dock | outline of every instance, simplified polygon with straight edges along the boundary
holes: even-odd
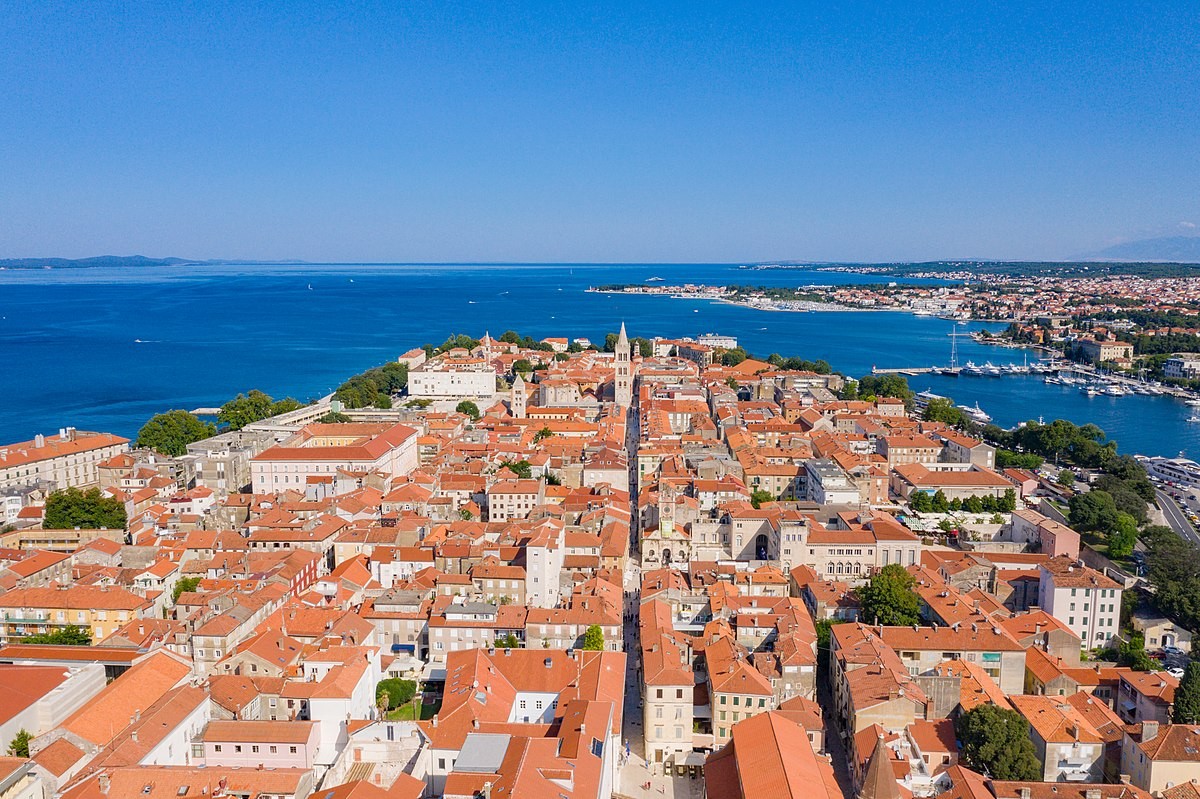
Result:
[[[916,376],[920,374],[927,374],[938,370],[941,367],[915,367],[893,368],[882,368],[872,367],[872,374],[877,374],[881,375],[890,374],[896,374],[908,376]]]

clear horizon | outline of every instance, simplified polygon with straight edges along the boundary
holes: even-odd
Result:
[[[637,8],[525,3],[500,9],[432,3],[369,3],[343,12],[305,3],[255,9],[203,1],[186,9],[42,4],[6,9],[7,47],[0,54],[0,78],[6,87],[0,154],[6,189],[0,196],[0,253],[5,257],[89,257],[108,252],[146,252],[162,257],[388,263],[749,263],[785,261],[871,263],[946,260],[1072,260],[1125,241],[1195,234],[1200,217],[1195,137],[1200,111],[1188,91],[1200,66],[1200,21],[1188,3],[1170,2],[1147,8],[1089,6],[832,9],[823,4],[763,3],[748,8],[661,4]]]

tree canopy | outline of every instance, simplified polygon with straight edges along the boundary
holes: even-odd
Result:
[[[1188,665],[1178,688],[1175,693],[1172,719],[1173,723],[1182,724],[1200,724],[1200,662],[1192,661]]]
[[[905,401],[906,405],[911,403],[915,395],[904,376],[893,374],[885,374],[883,375],[866,375],[858,380],[857,391],[858,398],[877,397],[888,397],[897,398]]]
[[[117,530],[125,529],[127,521],[124,503],[118,498],[104,496],[98,488],[84,490],[72,487],[67,489],[50,494],[46,501],[43,525],[45,529],[67,530],[76,528],[91,529],[103,528]]]
[[[90,646],[92,642],[91,635],[87,628],[71,625],[46,633],[34,634],[21,639],[21,643],[33,644],[76,646]]]
[[[301,403],[290,397],[276,401],[270,396],[255,388],[246,394],[239,394],[221,406],[217,418],[219,423],[227,426],[232,430],[239,430],[249,424],[302,407]]]
[[[860,606],[860,618],[867,624],[898,625],[910,625],[919,623],[919,597],[913,590],[915,581],[912,575],[899,564],[889,564],[873,575],[868,584],[859,590]]]
[[[478,421],[481,416],[480,410],[475,402],[468,400],[463,400],[457,404],[455,409],[457,413],[463,414],[469,417],[474,421]]]
[[[179,578],[175,585],[172,594],[172,604],[177,603],[180,596],[184,593],[195,592],[201,581],[201,577],[197,576]]]
[[[216,427],[213,423],[203,422],[185,410],[171,410],[151,417],[139,431],[135,444],[140,447],[148,447],[162,454],[176,457],[184,454],[188,444],[216,435]]]
[[[506,468],[515,473],[518,478],[523,479],[532,479],[532,466],[527,460],[523,459],[519,461],[504,460],[499,464],[499,468]]]
[[[1040,781],[1042,769],[1030,737],[1028,724],[1018,712],[988,704],[981,704],[960,716],[956,724],[957,735],[962,745],[962,758],[971,769],[988,774],[992,779],[1003,780]]]
[[[597,624],[592,624],[585,630],[582,649],[592,651],[602,651],[605,646],[604,634],[602,628]]]
[[[334,399],[341,401],[346,409],[353,409],[373,407],[391,408],[391,396],[400,393],[407,386],[408,376],[408,368],[406,364],[390,362],[379,367],[373,368],[350,378],[338,387],[334,394]]]
[[[393,710],[412,701],[415,695],[417,686],[415,681],[392,678],[380,680],[376,687],[376,697],[377,705],[383,707],[387,710]]]
[[[753,508],[760,508],[763,503],[772,502],[776,501],[776,496],[770,492],[763,489],[755,489],[751,494],[750,500]]]
[[[18,731],[13,740],[9,743],[8,752],[10,756],[25,758],[31,757],[29,748],[33,735],[23,728]]]

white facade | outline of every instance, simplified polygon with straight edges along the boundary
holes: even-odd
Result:
[[[48,482],[56,489],[99,484],[98,464],[129,450],[128,440],[111,434],[80,432],[72,428],[64,428],[58,436],[48,437],[39,434],[33,440],[0,446],[0,489],[29,485],[39,482]]]
[[[562,569],[565,549],[558,540],[548,543],[530,544],[526,550],[526,603],[528,607],[551,608],[557,606],[560,598],[560,574]]]
[[[458,369],[454,368],[439,369],[423,368],[410,371],[408,378],[408,391],[411,398],[418,399],[429,399],[438,400],[488,398],[492,397],[496,389],[496,374],[490,367],[483,370]]]
[[[1038,603],[1040,607],[1065,624],[1080,638],[1082,647],[1088,649],[1104,646],[1119,630],[1122,589],[1110,580],[1101,576],[1099,585],[1085,585],[1075,578],[1077,573],[1073,571],[1065,581],[1061,575],[1055,575],[1042,566],[1040,570],[1039,597]],[[1076,570],[1093,571],[1079,565]]]
[[[286,445],[269,448],[251,461],[252,486],[255,493],[277,493],[291,489],[304,491],[310,477],[336,478],[338,472],[380,472],[389,477],[405,476],[418,465],[417,433],[410,430],[410,434],[394,444],[381,447],[361,446],[319,446],[295,447]]]
[[[1195,379],[1200,377],[1200,359],[1183,356],[1177,356],[1169,359],[1163,364],[1163,373],[1165,377],[1175,379]]]
[[[69,675],[65,680],[32,703],[0,724],[0,741],[11,742],[22,728],[35,737],[50,731],[57,727],[104,688],[106,683],[104,667],[97,662],[67,669]],[[0,666],[0,679],[16,680],[20,670],[27,668],[62,669],[57,667]]]

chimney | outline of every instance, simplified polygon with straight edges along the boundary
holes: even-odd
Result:
[[[1159,722],[1155,721],[1143,721],[1142,726],[1142,742],[1150,741],[1157,737],[1159,730]]]
[[[548,656],[544,660],[544,666],[548,669],[552,667],[553,663],[552,658]]]
[[[486,781],[483,785],[481,792],[482,799],[491,799],[492,783],[491,781]]]
[[[45,437],[41,434],[36,434],[34,441],[34,448],[43,448],[45,445]]]
[[[1093,788],[1094,789],[1087,789],[1085,792],[1085,799],[1101,799],[1102,790]]]
[[[1017,793],[1018,799],[1031,799],[1031,788],[1027,787],[1017,787]]]
[[[106,773],[102,773],[98,778],[98,788],[101,794],[108,795],[110,788],[110,776]]]

